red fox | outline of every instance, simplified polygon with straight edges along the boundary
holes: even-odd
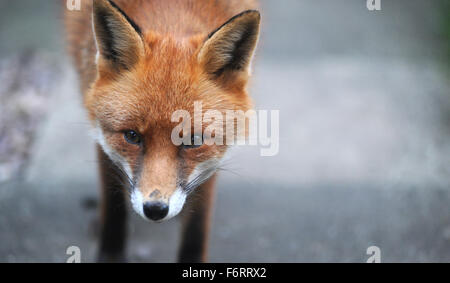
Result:
[[[134,211],[147,220],[159,222],[169,219],[180,213],[184,206],[190,206],[184,214],[181,243],[178,258],[179,262],[201,262],[207,260],[207,241],[217,167],[227,150],[227,145],[185,144],[177,146],[171,140],[171,133],[176,124],[170,119],[173,112],[183,108],[193,114],[195,101],[201,101],[204,108],[222,111],[229,109],[247,111],[253,107],[246,88],[250,75],[251,61],[258,41],[260,25],[260,14],[256,9],[257,2],[250,0],[84,0],[79,10],[66,11],[65,18],[69,49],[79,76],[84,105],[96,134],[102,190],[99,261],[121,261],[125,259],[126,218],[126,199],[128,195]],[[194,133],[191,138],[197,142],[202,133]],[[186,202],[187,197],[196,194]]]

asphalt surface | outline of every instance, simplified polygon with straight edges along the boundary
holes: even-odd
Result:
[[[280,110],[280,153],[273,157],[261,157],[257,147],[238,148],[231,155],[220,177],[210,242],[210,261],[218,262],[366,262],[368,246],[379,246],[382,262],[450,262],[450,202],[449,83],[443,59],[445,43],[439,33],[440,8],[435,1],[382,1],[382,12],[369,12],[362,1],[285,1],[263,1],[263,34],[255,65],[251,91],[258,109]],[[8,56],[14,48],[28,48],[52,55],[64,71],[52,87],[51,112],[39,129],[24,179],[0,184],[0,262],[63,262],[67,259],[66,250],[69,246],[80,246],[83,262],[95,260],[97,216],[95,205],[98,187],[94,147],[82,107],[74,73],[63,54],[57,31],[44,40],[35,39],[38,32],[29,33],[27,21],[22,27],[1,25],[0,56]],[[177,219],[161,224],[148,224],[131,212],[128,258],[136,262],[171,262],[175,260],[179,231]],[[9,8],[23,15],[34,14],[29,20],[42,30],[58,30],[58,17],[51,1],[25,9],[15,0]],[[3,38],[21,30],[31,37],[29,41],[6,44]],[[10,11],[3,19],[14,18],[15,13]],[[8,4],[0,0],[3,12]]]

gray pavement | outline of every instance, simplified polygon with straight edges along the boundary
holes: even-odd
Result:
[[[383,262],[450,262],[450,188],[449,83],[442,59],[445,43],[439,35],[439,1],[382,1],[382,12],[368,12],[363,1],[285,0],[263,2],[264,19],[263,34],[251,88],[258,109],[280,109],[280,153],[274,157],[260,157],[259,148],[249,147],[235,149],[221,174],[210,242],[210,259],[214,262],[364,262],[367,258],[366,249],[373,244],[381,248]],[[66,247],[74,245],[81,247],[84,261],[94,261],[96,246],[97,210],[86,205],[86,201],[97,198],[97,177],[94,147],[77,89],[75,76],[67,61],[63,58],[61,65],[64,72],[52,88],[51,111],[39,130],[25,179],[0,185],[0,261],[18,262],[66,261]],[[174,262],[178,237],[178,220],[160,224],[147,224],[131,212],[129,256],[131,261],[160,262]],[[52,51],[47,44],[61,46],[57,38],[44,43],[32,41],[33,48],[60,55],[62,50]],[[55,25],[58,20],[46,9],[36,7]],[[0,54],[9,54],[9,46],[0,46]],[[50,23],[43,23],[41,27],[44,31]]]

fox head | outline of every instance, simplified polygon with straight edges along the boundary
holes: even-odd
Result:
[[[95,127],[98,142],[109,157],[126,176],[130,186],[130,197],[134,210],[144,218],[156,221],[166,220],[178,214],[182,209],[187,195],[199,185],[214,174],[227,149],[226,145],[207,145],[201,143],[203,127],[198,133],[193,130],[191,138],[196,145],[183,144],[178,146],[172,142],[171,135],[177,124],[170,119],[175,111],[184,110],[194,115],[194,102],[201,102],[204,110],[211,109],[223,112],[230,109],[247,111],[252,107],[246,88],[250,73],[250,65],[259,34],[260,14],[253,10],[244,12],[232,18],[210,34],[198,34],[182,37],[150,31],[143,32],[123,11],[109,0],[93,0],[93,28],[97,50],[97,78],[84,98],[90,119]]]

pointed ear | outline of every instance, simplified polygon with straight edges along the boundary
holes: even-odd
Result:
[[[235,74],[244,74],[248,75],[250,71],[250,64],[259,37],[260,13],[254,10],[248,10],[232,18],[227,22],[215,31],[211,33],[198,54],[198,59],[201,65],[203,65],[207,73],[211,75],[214,80],[223,75],[227,76]]]
[[[144,46],[140,28],[116,5],[112,1],[106,0],[93,0],[93,25],[99,57],[97,57],[99,70],[103,69],[110,72],[118,72],[124,70],[128,70],[132,68],[144,54]]]

